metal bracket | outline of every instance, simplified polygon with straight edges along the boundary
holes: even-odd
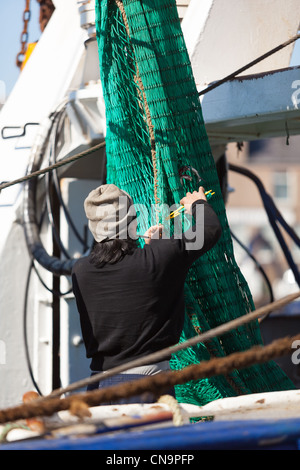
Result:
[[[23,126],[6,126],[1,129],[1,136],[4,140],[5,139],[17,138],[25,136],[26,132],[26,128],[29,126],[32,126],[39,125],[39,123],[31,122],[27,123],[22,127]],[[22,131],[22,132],[16,135],[5,135],[5,131],[9,130],[11,129],[21,129]]]

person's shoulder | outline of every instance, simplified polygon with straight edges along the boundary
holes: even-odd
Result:
[[[89,263],[89,258],[88,254],[77,259],[72,268],[72,273],[75,273],[82,270],[83,269],[87,268],[86,267]]]

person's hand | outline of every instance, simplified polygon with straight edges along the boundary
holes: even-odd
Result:
[[[206,201],[207,199],[205,195],[205,191],[203,187],[201,186],[198,191],[194,191],[193,193],[187,192],[186,196],[185,196],[181,199],[180,204],[184,206],[187,213],[191,214],[191,208],[193,203],[198,200],[204,200]]]
[[[145,233],[144,235],[145,239],[145,243],[148,244],[151,242],[151,239],[156,239],[161,238],[162,231],[163,227],[162,225],[154,225],[156,226],[151,226]]]

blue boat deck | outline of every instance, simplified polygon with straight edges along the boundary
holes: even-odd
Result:
[[[114,433],[101,433],[85,437],[71,437],[56,439],[32,439],[25,441],[1,445],[0,450],[93,450],[116,451],[120,450],[133,451],[151,450],[164,451],[168,450],[172,451],[221,450],[298,450],[300,445],[300,418],[293,419],[234,421],[218,421],[194,423],[176,427],[172,426],[162,428],[133,430]]]

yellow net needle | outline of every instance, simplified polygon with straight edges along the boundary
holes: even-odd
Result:
[[[166,220],[169,219],[171,219],[177,217],[184,209],[184,205],[182,205],[174,211],[170,213],[170,214],[167,218],[166,216]],[[207,196],[209,195],[210,197],[216,193],[211,190],[205,192],[205,196]]]

